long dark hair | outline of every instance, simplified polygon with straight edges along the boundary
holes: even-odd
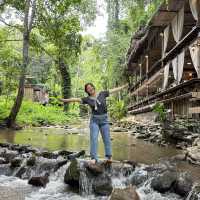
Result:
[[[95,89],[95,86],[91,83],[86,83],[85,86],[85,91],[90,97],[90,95],[87,91],[87,86],[89,85],[94,88],[92,89]]]

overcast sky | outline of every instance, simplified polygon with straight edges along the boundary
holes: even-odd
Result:
[[[106,11],[106,4],[104,0],[97,0],[98,12],[96,19],[92,26],[87,28],[87,29],[83,31],[83,33],[84,35],[89,34],[93,35],[96,38],[103,38],[105,35],[107,28],[107,21],[108,17]],[[13,11],[12,15],[9,11],[9,13],[3,14],[3,18],[7,18],[6,17],[7,14],[11,15],[11,19],[9,21],[16,21],[16,16],[15,16]],[[2,25],[1,21],[0,24],[1,25]],[[6,20],[7,21],[8,23],[8,20]],[[0,1],[1,3],[1,0]]]
[[[106,11],[106,6],[105,2],[101,0],[97,0],[98,7],[99,13],[94,23],[91,27],[87,28],[87,30],[82,33],[85,34],[90,34],[94,36],[96,38],[100,38],[104,37],[107,29],[107,21],[108,17]]]

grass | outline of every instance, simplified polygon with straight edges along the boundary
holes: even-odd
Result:
[[[63,112],[63,107],[61,106],[51,105],[43,106],[38,103],[24,100],[21,107],[20,111],[17,117],[17,122],[19,125],[26,126],[34,126],[55,125],[66,125],[66,124],[78,122],[79,115],[77,107],[74,108],[74,106],[70,106],[70,111],[66,113]],[[1,97],[0,98],[0,121],[1,121],[8,116],[11,108],[13,104],[13,100],[7,100],[6,102],[5,98]]]

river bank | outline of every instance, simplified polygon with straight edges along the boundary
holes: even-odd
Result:
[[[160,146],[166,147],[172,145],[177,149],[183,150],[183,155],[182,159],[187,161],[193,164],[200,165],[200,128],[200,124],[199,120],[191,119],[178,118],[172,121],[166,121],[162,123],[153,121],[142,121],[144,120],[137,121],[130,118],[125,118],[124,120],[120,121],[115,124],[116,127],[112,130],[115,132],[126,132],[134,136],[135,138],[144,140],[145,141],[158,144]]]

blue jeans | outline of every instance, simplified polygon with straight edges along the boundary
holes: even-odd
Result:
[[[101,134],[104,143],[105,157],[110,158],[112,157],[111,147],[110,132],[110,128],[108,120],[108,115],[106,114],[102,114],[104,115],[92,115],[90,119],[90,153],[91,159],[94,159],[98,161],[98,157],[97,153],[98,147],[98,136],[100,130]]]

